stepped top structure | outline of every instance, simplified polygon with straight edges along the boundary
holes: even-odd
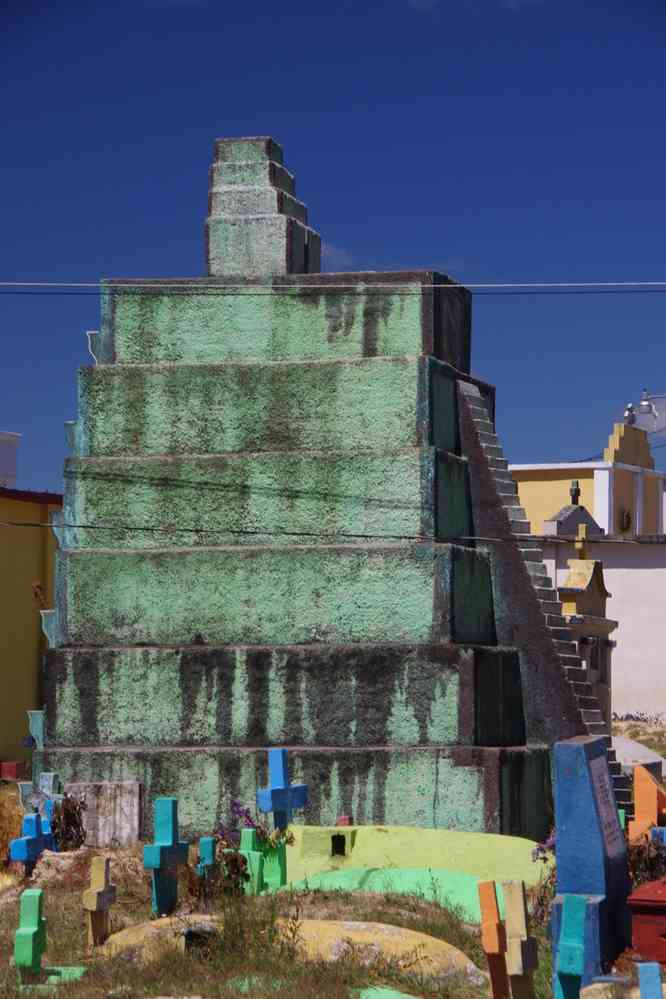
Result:
[[[282,148],[270,136],[216,140],[214,147],[214,160],[209,172],[209,190],[208,217],[206,221],[206,272],[212,276],[238,276],[269,277],[274,275],[318,273],[320,269],[320,235],[307,226],[307,208],[295,195],[295,179],[284,166]]]

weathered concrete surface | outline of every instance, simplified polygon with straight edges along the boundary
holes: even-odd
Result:
[[[270,452],[197,457],[68,459],[65,468],[67,487],[63,518],[66,525],[94,525],[65,527],[62,543],[63,548],[142,548],[281,543],[300,544],[375,539],[453,538],[472,534],[471,511],[466,460],[446,452],[413,448],[385,453],[313,452]]]
[[[133,780],[116,782],[65,783],[64,792],[85,799],[86,806],[83,818],[86,835],[85,845],[92,847],[124,847],[132,845],[142,839],[142,831],[143,797],[141,784]]]
[[[259,275],[316,273],[320,271],[321,240],[319,234],[306,226],[307,213],[305,206],[295,200],[294,177],[284,168],[282,150],[274,140],[266,138],[216,140],[214,151],[214,161],[209,172],[209,213],[206,223],[206,270],[211,275]]]
[[[310,363],[103,366],[79,369],[79,419],[73,429],[76,456],[175,454],[203,454],[245,451],[286,450],[394,450],[423,444],[458,452],[455,382],[451,368],[430,358],[411,357]]]
[[[292,644],[316,641],[432,642],[441,640],[494,645],[495,637],[487,555],[451,544],[408,543],[326,546],[242,546],[184,549],[59,551],[57,560],[59,591],[56,628],[60,644],[222,644],[227,643]]]
[[[228,282],[218,278],[166,280],[103,282],[101,331],[91,336],[93,352],[100,364],[172,363],[200,363],[329,360],[343,358],[428,354],[463,371],[469,371],[471,334],[471,294],[442,274],[423,271],[399,273],[357,273],[306,275],[263,282]]]
[[[501,649],[454,646],[360,646],[323,646],[215,648],[55,649],[46,654],[44,684],[48,694],[46,709],[48,744],[54,747],[108,745],[236,745],[241,746],[282,745],[337,746],[478,744],[512,746],[524,742],[524,723],[517,654]]]
[[[552,818],[543,807],[548,768],[548,750],[522,750],[471,747],[334,749],[295,747],[290,752],[291,780],[307,782],[312,802],[301,818],[309,824],[333,825],[339,814],[352,814],[358,823],[405,825],[508,833],[541,840],[547,833]],[[267,782],[265,749],[153,747],[99,747],[92,749],[48,749],[35,755],[39,767],[57,770],[66,781],[138,779],[144,785],[146,800],[145,828],[151,828],[153,799],[174,794],[179,800],[179,818],[184,835],[208,832],[230,817],[231,800],[253,801],[256,789]],[[512,795],[503,795],[503,784],[511,782]],[[528,803],[533,802],[533,810],[527,814]]]
[[[464,394],[460,393],[459,412],[462,452],[468,457],[473,515],[477,535],[483,538],[496,538],[497,542],[479,545],[487,550],[490,560],[494,609],[499,643],[517,648],[520,654],[527,737],[528,744],[551,745],[556,741],[583,734],[579,713],[571,685],[567,681],[546,626],[541,606],[498,495],[485,457],[475,435]]]

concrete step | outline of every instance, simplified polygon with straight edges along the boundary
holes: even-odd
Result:
[[[567,636],[571,635],[571,632],[564,617],[559,613],[549,613],[546,617],[546,625],[550,631],[566,631]],[[552,635],[552,637],[559,637],[561,636]]]
[[[499,469],[492,474],[496,485],[503,488],[505,487],[509,488],[514,487],[517,492],[518,490],[517,485],[510,472]]]
[[[582,720],[584,721],[586,725],[599,723],[602,724],[604,720],[601,711],[597,708],[592,709],[582,708],[580,712]]]
[[[501,445],[499,444],[499,440],[494,430],[488,431],[482,430],[477,423],[476,427],[479,440],[484,447],[490,446],[498,448],[501,450]]]
[[[599,702],[596,696],[591,695],[589,696],[577,696],[577,702],[578,706],[581,711],[599,711]]]
[[[593,697],[593,690],[592,686],[589,682],[573,683],[573,692],[577,698]]]
[[[538,539],[531,537],[521,536],[516,539],[519,545],[519,548],[523,551],[538,549],[541,550],[541,543]]]
[[[631,778],[622,772],[620,775],[614,777],[613,781],[613,785],[616,791],[619,789],[627,789],[630,793],[633,787],[633,782]]]
[[[546,568],[542,560],[537,561],[527,561],[525,564],[529,574],[534,577],[540,577],[543,579],[549,579]],[[534,585],[544,585],[543,583]]]
[[[511,522],[526,522],[526,513],[522,507],[513,503],[502,503]]]
[[[534,589],[539,601],[543,601],[551,603],[557,601],[557,593],[552,587],[544,586],[535,586]]]
[[[489,419],[483,419],[481,413],[479,413],[479,418],[474,418],[474,424],[476,429],[479,433],[496,434],[494,425]]]
[[[490,593],[481,581],[486,559],[480,551],[444,544],[420,546],[418,557],[408,546],[387,545],[227,546],[181,549],[121,550],[95,549],[59,551],[59,571],[64,585],[77,595],[58,616],[58,644],[79,645],[190,645],[194,619],[207,644],[249,642],[286,646],[316,641],[325,615],[327,641],[352,642],[360,635],[371,641],[423,643],[431,636],[434,608],[433,579],[456,579],[452,622],[441,623],[441,640],[485,644],[489,643]],[[132,594],[132,613],[122,613],[122,595]],[[466,618],[464,609],[473,605],[476,614]],[[401,597],[410,592],[407,604]]]
[[[508,469],[508,464],[507,460],[503,458],[490,456],[486,456],[488,466],[492,469],[501,469],[505,470]]]
[[[608,763],[609,772],[613,778],[617,775],[622,775],[622,768],[620,763],[616,761],[612,761]]]
[[[488,443],[486,444],[482,443],[482,448],[487,458],[493,458],[498,459],[502,458],[504,453],[502,447],[497,444]]]
[[[572,682],[586,682],[587,678],[587,670],[581,667],[567,667],[565,670],[565,679],[566,679]]]
[[[515,520],[510,518],[509,521],[512,532],[516,535],[525,535],[530,536],[531,533],[530,528],[530,522],[526,520],[522,519]]]
[[[558,611],[561,611],[561,604],[556,601],[540,601],[541,611],[546,615],[551,615],[556,616]],[[548,577],[544,575],[543,579],[548,579]]]
[[[530,563],[539,563],[543,564],[543,550],[539,548],[523,547],[523,542],[521,538],[518,543],[518,546],[524,561]]]
[[[582,662],[581,658],[577,655],[558,654],[558,659],[561,665],[564,669],[573,668],[578,668]]]
[[[553,643],[558,653],[578,656],[578,645],[576,641],[556,640]]]
[[[439,362],[430,357],[377,357],[307,362],[196,364],[99,365],[82,368],[79,381],[79,419],[69,430],[75,454],[82,457],[138,456],[255,452],[260,451],[343,450],[349,452],[403,449],[427,444],[424,427],[415,418],[423,403],[423,382],[429,379],[432,410],[437,413],[447,405],[448,378],[438,378]],[[160,399],[161,403],[142,411],[142,419],[137,416],[142,398]],[[368,411],[368,384],[372,384],[372,420],[362,417]]]
[[[585,722],[586,726],[589,736],[603,736],[606,732],[606,728],[605,724],[602,720],[601,722]]]

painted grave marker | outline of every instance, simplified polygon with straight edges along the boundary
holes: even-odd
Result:
[[[154,844],[144,845],[144,867],[152,871],[152,911],[157,915],[170,915],[177,906],[177,866],[187,864],[188,844],[178,840],[178,825],[177,798],[162,798],[155,801],[154,810]]]
[[[201,837],[199,841],[199,859],[196,868],[197,874],[202,878],[207,879],[213,875],[216,867],[216,841],[214,837]]]
[[[270,749],[268,753],[269,771],[269,787],[257,791],[256,799],[258,809],[262,812],[273,812],[274,818],[275,829],[286,829],[292,817],[293,811],[305,807],[308,803],[308,787],[303,784],[290,784],[288,772],[288,749]]]
[[[264,864],[265,860],[256,830],[252,828],[243,828],[241,832],[239,851],[246,861],[246,870],[249,875],[249,880],[245,882],[244,888],[245,894],[258,895],[267,887],[264,878]]]
[[[538,950],[536,938],[528,936],[527,907],[525,885],[521,880],[502,883],[506,916],[505,920],[507,941],[506,962],[513,999],[534,999],[534,989],[532,975],[538,966]]]
[[[584,895],[566,895],[561,898],[560,928],[554,967],[554,999],[578,999],[586,965],[586,951],[585,942],[587,901]]]
[[[49,798],[44,804],[44,810],[45,814],[41,818],[41,827],[44,840],[44,849],[56,852],[57,849],[53,832],[53,820],[55,808],[55,802]]]
[[[116,898],[116,886],[110,882],[110,859],[98,856],[92,859],[91,866],[90,885],[88,889],[83,892],[82,901],[83,907],[87,913],[88,937],[88,947],[103,945],[109,936],[109,911]]]
[[[39,774],[38,787],[41,794],[48,798],[52,798],[60,792],[60,780],[59,775],[55,772],[43,772]]]
[[[640,988],[640,999],[662,999],[661,969],[659,963],[653,962],[638,963],[639,982]]]
[[[43,905],[43,893],[41,889],[29,889],[21,893],[19,927],[15,935],[14,948],[14,959],[17,970],[18,979],[21,989],[36,987],[54,986],[63,983],[80,979],[85,973],[85,967],[48,967],[42,968],[41,961],[46,948],[47,936],[47,923],[42,913]]]
[[[553,906],[551,926],[555,969],[559,966],[556,953],[560,939],[564,896],[581,895],[585,908],[584,931],[580,938],[585,957],[582,985],[588,985],[631,943],[630,918],[627,900],[630,888],[625,839],[621,829],[608,769],[605,738],[578,737],[555,744],[554,750],[557,891]],[[554,970],[554,990],[558,975]],[[571,943],[570,933],[566,939]]]
[[[654,827],[666,827],[666,790],[658,779],[645,767],[639,765],[634,767],[633,780],[635,815],[633,820],[628,823],[628,836],[631,843],[637,842]]]
[[[487,958],[491,983],[493,999],[510,999],[511,995],[506,961],[507,941],[505,928],[500,919],[496,890],[496,885],[494,881],[486,881],[478,883],[478,889],[481,913],[481,939],[483,948]]]
[[[24,816],[22,824],[22,836],[10,842],[10,861],[24,863],[26,877],[30,875],[36,863],[46,847],[42,829],[42,820],[39,814],[35,812]]]

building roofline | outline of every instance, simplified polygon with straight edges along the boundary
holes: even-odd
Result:
[[[0,498],[50,505],[62,505],[64,496],[60,493],[45,491],[22,490],[5,487],[0,486]]]
[[[536,471],[547,471],[554,470],[559,471],[585,469],[598,470],[611,470],[616,469],[637,472],[641,472],[659,477],[666,477],[666,471],[618,462],[612,463],[601,461],[592,461],[588,462],[552,463],[518,464],[509,464],[508,468],[509,472]]]

